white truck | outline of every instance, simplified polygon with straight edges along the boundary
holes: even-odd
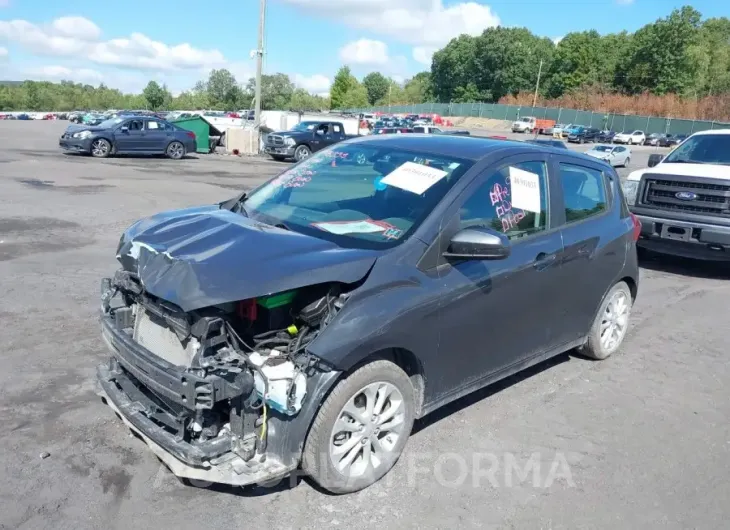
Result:
[[[667,155],[652,154],[649,159],[649,168],[633,171],[622,185],[630,211],[638,217],[642,225],[640,238],[637,244],[640,248],[666,254],[713,261],[730,261],[730,129],[697,132],[690,136]]]

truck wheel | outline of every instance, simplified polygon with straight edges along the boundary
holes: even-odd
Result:
[[[301,145],[296,148],[294,155],[294,157],[296,161],[300,161],[310,156],[311,152],[311,150],[305,145]]]
[[[412,429],[415,406],[414,390],[409,378],[399,367],[389,361],[377,360],[364,365],[339,382],[324,402],[310,428],[303,453],[302,468],[317,484],[333,493],[339,494],[355,492],[375,483],[391,469],[403,451]]]
[[[271,155],[271,158],[275,161],[276,161],[280,162],[285,160],[285,157],[277,155]]]
[[[601,305],[587,338],[587,342],[582,346],[578,348],[578,352],[592,359],[603,360],[607,358],[618,349],[626,335],[633,301],[628,285],[622,281],[615,284],[605,297]]]

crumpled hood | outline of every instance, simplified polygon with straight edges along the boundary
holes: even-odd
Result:
[[[352,283],[364,278],[375,262],[378,251],[341,248],[328,241],[259,223],[237,213],[213,205],[161,213],[135,223],[122,236],[116,256],[125,270],[137,273],[146,291],[187,311],[223,303],[247,299],[331,281]]]

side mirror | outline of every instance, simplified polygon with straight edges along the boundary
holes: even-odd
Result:
[[[652,154],[649,156],[648,163],[648,167],[651,168],[656,166],[663,160],[664,156],[660,154]]]
[[[122,126],[120,129],[121,132],[123,133],[127,133],[129,132],[129,128],[126,126]]]
[[[510,254],[510,242],[506,235],[484,228],[476,227],[463,229],[453,236],[447,250],[443,255],[446,259],[491,260],[506,259]]]

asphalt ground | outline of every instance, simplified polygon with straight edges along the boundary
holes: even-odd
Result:
[[[136,219],[163,210],[222,200],[269,177],[287,165],[263,159],[202,155],[183,160],[116,158],[101,160],[62,154],[56,144],[65,123],[0,121],[0,335],[2,339],[0,380],[0,528],[347,528],[728,528],[730,491],[730,370],[727,360],[727,319],[730,293],[728,268],[659,257],[643,263],[640,289],[629,334],[621,350],[606,362],[593,362],[566,354],[459,401],[418,422],[402,459],[383,481],[359,493],[336,498],[319,490],[306,479],[281,482],[277,487],[197,488],[180,483],[93,393],[94,369],[108,358],[98,328],[99,279],[117,269],[114,253],[121,232]],[[653,148],[637,147],[631,167],[642,167]],[[519,316],[513,329],[484,332],[519,332]]]

